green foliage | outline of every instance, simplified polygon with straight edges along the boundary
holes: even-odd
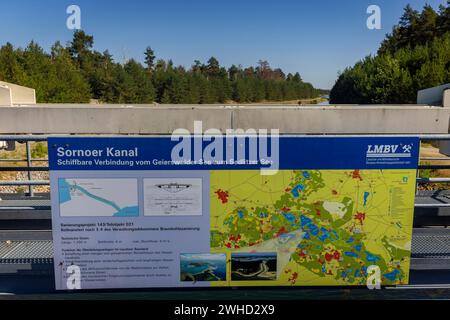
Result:
[[[145,62],[148,71],[152,71],[154,67],[154,63],[155,57],[154,51],[150,48],[152,47],[147,47],[145,53]]]
[[[42,159],[46,157],[48,153],[47,145],[43,143],[37,143],[32,147],[31,152],[31,157],[34,159]]]
[[[26,192],[26,188],[24,187],[17,187],[16,190],[17,193],[21,194],[25,194]]]
[[[404,14],[401,18],[399,25],[395,26],[392,33],[384,40],[376,56],[369,56],[342,72],[330,93],[330,103],[384,104],[388,103],[416,103],[417,91],[450,82],[450,1],[447,1],[447,7],[441,6],[438,14],[427,4],[421,13],[412,9],[409,5],[405,8]]]
[[[221,66],[218,60],[212,56],[205,65],[197,60],[188,71],[182,66],[175,67],[172,61],[157,60],[155,64],[155,52],[149,47],[145,48],[145,66],[132,59],[122,64],[115,62],[108,51],[100,52],[93,50],[94,38],[81,31],[76,31],[71,42],[65,48],[58,42],[52,47],[50,55],[37,44],[32,42],[24,49],[16,49],[9,43],[0,48],[0,80],[6,81],[35,88],[38,102],[57,103],[85,103],[93,99],[108,103],[143,103],[192,104],[225,103],[231,100],[239,102],[280,101],[319,97],[328,91],[316,89],[309,83],[304,82],[298,73],[285,75],[280,69],[272,69],[267,61],[259,61],[257,67],[242,68],[234,65],[228,70]]]
[[[434,169],[420,169],[419,172],[419,178],[424,178],[428,179],[429,178],[436,177],[437,175],[438,170]],[[430,165],[430,162],[429,162],[423,161],[425,162],[421,162],[421,165]]]
[[[81,103],[90,101],[90,92],[89,85],[80,73],[80,71],[72,60],[66,48],[63,48],[57,43],[53,46],[51,55],[45,53],[41,47],[32,41],[25,50],[19,49],[14,49],[9,43],[0,49],[0,79],[5,81],[35,88],[38,102],[47,102],[51,103],[68,102]]]

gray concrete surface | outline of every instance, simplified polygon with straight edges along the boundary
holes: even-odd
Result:
[[[138,134],[169,133],[178,128],[186,128],[193,131],[194,121],[199,120],[203,121],[205,127],[218,128],[224,130],[231,127],[231,110],[219,107],[208,107],[204,108],[192,107],[174,107],[144,106],[121,106],[113,105],[101,106],[79,105],[38,105],[25,107],[8,107],[0,108],[0,130],[2,134],[13,133],[81,133],[104,134]]]
[[[440,152],[445,155],[450,156],[450,142],[448,141],[441,141],[440,144]],[[447,107],[446,108],[450,107],[450,89],[446,89],[443,93],[442,103],[443,107]],[[450,131],[450,122],[449,124],[449,133]]]
[[[382,106],[292,106],[275,106],[271,105],[251,106],[195,105],[139,105],[131,106],[109,105],[65,105],[43,105],[0,108],[0,134],[18,134],[22,133],[51,134],[170,134],[177,128],[185,128],[193,132],[194,121],[203,121],[203,129],[217,128],[223,131],[229,128],[279,129],[281,133],[322,134],[369,134],[376,133],[393,134],[448,133],[450,113],[450,108],[412,105]]]
[[[10,91],[9,97],[10,99],[9,103],[4,103],[4,105],[30,105],[36,104],[36,100],[35,89],[29,88],[22,86],[17,85],[2,81],[0,81],[0,86]],[[3,105],[2,99],[8,99],[8,93],[5,91],[0,92],[0,106]]]
[[[11,90],[9,87],[0,84],[0,106],[10,106],[12,105],[12,101]]]
[[[446,89],[450,89],[450,83],[426,89],[418,91],[417,100],[418,104],[439,105],[443,106],[443,96],[444,92]]]
[[[443,107],[450,107],[450,89],[446,89],[443,94],[443,104],[442,102]]]
[[[235,110],[234,128],[280,128],[282,133],[349,134],[394,134],[447,133],[450,114],[450,108],[405,105],[401,106],[340,106],[318,107],[273,107],[269,108],[249,107],[243,107]]]

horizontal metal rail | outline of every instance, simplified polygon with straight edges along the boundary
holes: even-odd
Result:
[[[26,162],[29,160],[27,159],[0,159],[0,163],[3,162]],[[49,160],[47,159],[31,159],[28,161],[35,162],[46,162]]]
[[[325,134],[321,135],[315,134],[278,134],[282,137],[300,137],[315,138],[344,137],[352,138],[371,137],[394,137],[417,138],[421,140],[432,140],[439,141],[450,140],[450,134]],[[76,135],[63,134],[59,135],[56,134],[52,135],[0,135],[0,141],[17,141],[21,142],[32,141],[46,141],[52,137],[74,137]],[[140,138],[153,137],[165,137],[170,136],[170,134],[152,135],[121,134],[95,134],[97,135],[87,134],[84,135],[80,134],[75,137],[101,137],[107,138],[122,137],[136,137]]]
[[[49,136],[47,135],[0,135],[0,141],[20,141],[18,142],[27,141],[37,141],[35,142],[44,141],[42,142],[47,141]]]
[[[424,284],[420,285],[399,285],[391,287],[387,287],[384,289],[395,290],[402,290],[421,289],[450,289],[450,284]]]
[[[450,161],[450,157],[421,157],[421,160],[424,161]]]
[[[7,172],[18,172],[22,171],[29,172],[29,171],[40,172],[49,171],[49,167],[0,167],[0,171]]]
[[[450,169],[450,165],[430,165],[426,164],[428,165],[419,165],[418,168],[419,170],[428,169],[437,170],[446,169]]]
[[[33,180],[13,181],[1,181],[0,179],[0,186],[39,186],[50,185],[50,182],[47,180]]]
[[[431,204],[417,203],[413,206],[416,208],[446,208],[450,207],[450,203],[433,203]]]
[[[448,183],[450,182],[450,178],[418,178],[417,181],[419,183]]]
[[[30,207],[19,207],[5,206],[1,206],[0,204],[0,211],[4,211],[17,210],[28,210],[26,211],[36,210],[36,207],[28,206]],[[1,205],[1,200],[0,203]]]

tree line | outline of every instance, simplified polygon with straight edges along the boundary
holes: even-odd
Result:
[[[437,12],[429,5],[425,5],[420,12],[407,5],[398,25],[394,26],[392,33],[388,34],[382,43],[376,55],[367,57],[357,63],[352,67],[345,69],[339,76],[330,93],[330,103],[382,104],[399,103],[416,103],[418,90],[440,85],[450,82],[450,0],[445,5],[441,5]]]
[[[328,92],[314,88],[310,83],[303,81],[299,73],[286,75],[280,68],[272,69],[267,61],[259,61],[257,67],[246,67],[233,65],[227,69],[222,66],[216,58],[212,57],[204,64],[196,60],[189,70],[182,66],[175,66],[171,60],[156,59],[154,51],[149,47],[145,50],[145,61],[144,65],[133,59],[120,63],[115,62],[109,51],[101,52],[93,50],[94,38],[82,31],[76,31],[71,42],[64,46],[58,41],[52,46],[49,53],[33,41],[25,48],[15,48],[12,44],[8,43],[0,48],[0,80],[35,88],[38,103],[87,103],[94,99],[106,103],[181,103],[190,104],[223,103],[230,101],[242,102],[279,101],[313,98]]]

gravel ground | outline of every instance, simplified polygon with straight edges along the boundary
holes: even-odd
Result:
[[[28,186],[4,186],[0,188],[0,193],[15,193],[28,192]],[[11,173],[9,180],[24,181],[28,180],[28,172],[18,172],[16,173]],[[32,172],[32,176],[33,180],[48,180],[49,176],[48,172]],[[34,192],[45,193],[50,191],[49,186],[33,186]]]
[[[0,150],[0,159],[26,159],[26,153],[25,144],[21,144],[17,143],[15,151],[8,151]],[[28,172],[16,172],[0,171],[0,181],[23,181],[28,180]],[[1,187],[0,185],[0,193],[15,193],[28,192],[28,186],[9,186]],[[49,176],[48,172],[32,172],[32,180],[48,180]],[[1,162],[0,166],[12,166],[19,167],[26,166],[26,162]],[[36,192],[49,192],[49,186],[33,186],[33,190]],[[44,167],[48,166],[48,162],[39,162],[35,161],[37,162],[33,162],[33,167]],[[31,143],[31,151],[35,150],[38,144],[45,145],[44,143]],[[46,152],[42,152],[36,156],[42,158],[46,158]]]

